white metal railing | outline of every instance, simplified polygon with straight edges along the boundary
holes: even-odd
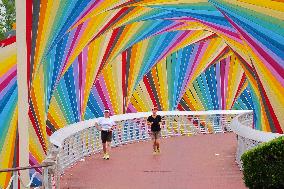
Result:
[[[72,166],[77,162],[84,159],[84,157],[100,152],[102,149],[99,131],[94,126],[97,119],[92,119],[67,126],[55,132],[50,138],[51,147],[49,152],[57,153],[56,158],[57,170],[53,171],[63,175],[65,169]],[[221,133],[231,131],[230,124],[233,118],[242,113],[249,113],[249,110],[215,110],[213,111],[168,111],[158,112],[158,114],[162,116],[162,129],[161,133],[163,137],[167,137],[183,135],[191,135],[213,133]],[[112,116],[112,118],[117,124],[113,132],[112,146],[114,147],[134,142],[145,141],[149,139],[149,129],[146,123],[147,117],[151,115],[151,112],[142,112],[138,113],[134,113]],[[59,179],[53,177],[53,180],[59,181]],[[58,188],[60,183],[55,183]]]
[[[236,161],[241,168],[242,164],[240,158],[243,153],[259,144],[273,139],[280,136],[281,134],[269,133],[253,129],[253,112],[250,110],[215,110],[213,111],[176,111],[158,112],[162,117],[162,129],[161,133],[163,137],[167,137],[185,135],[189,136],[198,134],[221,133],[232,131],[236,133],[238,142],[236,157]],[[50,147],[48,151],[48,155],[44,162],[51,165],[47,169],[43,170],[43,182],[44,188],[60,188],[60,176],[65,170],[86,157],[99,152],[102,150],[100,134],[94,125],[98,119],[92,119],[67,126],[55,132],[50,138]],[[149,139],[149,129],[146,123],[147,117],[151,115],[151,112],[143,112],[139,113],[135,113],[111,116],[116,123],[116,126],[113,132],[112,146],[114,147],[134,142],[145,141]],[[15,174],[11,179],[11,184],[16,178],[18,174]]]
[[[244,113],[235,117],[232,121],[231,126],[232,131],[237,134],[237,146],[236,157],[236,161],[240,168],[241,170],[242,168],[242,163],[241,158],[242,154],[263,142],[267,142],[276,138],[280,136],[284,136],[282,134],[267,132],[257,130],[253,129],[253,112],[249,112],[251,113]]]
[[[21,167],[5,169],[0,169],[0,177],[2,173],[6,173],[11,172],[12,175],[9,181],[7,187],[6,185],[5,189],[9,189],[11,188],[15,189],[22,188],[31,188],[31,186],[36,175],[38,175],[42,178],[43,184],[42,182],[43,187],[42,188],[48,189],[53,187],[51,186],[49,186],[50,181],[48,180],[50,177],[47,173],[51,171],[49,170],[54,170],[54,167],[52,166],[55,166],[54,161],[51,162],[43,162],[43,164],[34,166]],[[30,179],[29,183],[25,184],[21,178],[20,170],[21,171],[28,171],[32,169],[42,169],[42,176],[40,173],[36,172],[34,172]]]

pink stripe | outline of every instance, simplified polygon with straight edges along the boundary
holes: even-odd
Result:
[[[38,159],[37,161],[31,153],[29,153],[29,162],[31,166],[39,164],[41,162],[38,162]],[[38,168],[34,169],[41,174],[42,174],[42,171]]]
[[[202,20],[197,19],[190,17],[186,17],[180,18],[180,17],[178,18],[172,18],[169,20],[180,20],[193,21],[197,21],[212,28],[213,28],[222,33],[229,36],[231,38],[239,42],[240,43],[242,43],[242,41],[239,35],[233,31],[232,32],[232,28],[227,27],[223,26],[218,26],[216,23],[215,25],[209,22],[206,22]]]
[[[189,82],[192,78],[192,75],[196,68],[195,67],[195,66],[198,61],[199,58],[200,60],[200,57],[199,57],[202,53],[201,54],[202,50],[203,46],[204,46],[204,42],[203,41],[199,43],[198,43],[195,48],[197,48],[196,55],[195,53],[194,60],[192,66],[192,68],[189,75],[190,75],[189,80]]]
[[[82,91],[82,83],[83,79],[82,74],[82,65],[83,57],[82,59],[82,54],[83,53],[79,54],[78,59],[78,78],[74,78],[74,79],[80,81],[78,82],[79,84],[79,91],[78,89],[79,97],[79,101],[78,103],[79,107],[78,107],[80,110],[80,117],[81,119],[82,107],[83,94]]]
[[[0,92],[10,83],[12,79],[13,79],[17,76],[17,72],[15,69],[14,72],[13,72],[7,77],[6,77],[4,81],[0,83]]]
[[[243,29],[236,24],[221,10],[220,11],[227,19],[246,40],[259,56],[263,61],[266,66],[270,65],[271,70],[273,68],[278,73],[280,78],[282,74],[284,77],[284,68],[283,68],[266,52],[246,33]],[[279,79],[281,80],[277,80],[282,84],[280,85],[284,86],[283,79]]]
[[[77,24],[80,20],[94,9],[98,7],[103,1],[104,0],[96,0],[88,9],[88,10],[83,13],[79,18],[77,21],[72,27]]]
[[[105,109],[103,108],[108,108],[108,105],[106,101],[105,96],[101,87],[100,82],[96,82],[95,85],[96,88],[99,95],[101,102],[102,100],[103,106],[102,108]]]
[[[110,109],[112,116],[114,112],[113,111],[112,103],[111,103],[110,99],[109,95],[110,96],[106,86],[105,81],[103,77],[104,76],[100,76],[99,80],[100,82],[100,84],[102,88],[103,93],[105,97],[107,104],[108,104],[108,108]]]
[[[60,77],[59,76],[58,80],[64,75],[62,75],[68,61],[72,52],[73,52],[73,49],[75,45],[77,42],[76,42],[78,37],[80,33],[80,31],[82,27],[82,25],[80,25],[76,30],[76,31],[73,38],[71,45],[68,52],[67,57],[65,60],[64,64],[63,65],[63,69],[61,70]]]
[[[82,54],[83,61],[82,62],[82,79],[83,79],[81,91],[82,99],[81,103],[82,113],[83,111],[83,103],[86,101],[88,101],[89,95],[86,96],[86,98],[84,94],[86,91],[86,84],[87,80],[86,75],[87,70],[86,69],[88,61],[88,45],[87,47],[83,49]],[[92,82],[93,84],[93,81]]]
[[[229,75],[230,61],[230,57],[227,57],[225,60],[226,64],[225,71],[224,84],[223,88],[224,86],[224,108],[226,108],[227,90],[228,92],[228,80],[229,76],[228,73]]]
[[[270,71],[275,78],[276,76],[276,78],[280,84],[284,87],[284,77],[283,77],[280,75],[279,74],[274,68],[271,64],[268,63],[256,49],[251,44],[247,44],[254,50],[255,53],[261,60]],[[265,48],[267,50],[265,51],[269,51],[271,52],[270,50]],[[282,70],[278,70],[281,72],[282,72]],[[279,59],[277,58],[275,57],[275,59]],[[280,63],[279,66],[281,66]]]
[[[130,103],[127,108],[127,112],[125,113],[137,113],[137,112],[136,108],[131,104],[133,103]]]
[[[168,45],[168,49],[163,53],[161,54],[160,58],[157,59],[157,63],[158,62],[168,55],[171,50],[173,49],[186,38],[194,32],[192,31],[186,31],[182,33],[172,45]]]
[[[10,69],[1,77],[0,78],[0,84],[10,75],[17,69],[17,65],[15,65]]]
[[[225,92],[224,83],[224,78],[225,72],[226,62],[225,60],[221,60],[220,63],[220,68],[221,74],[220,72],[221,80],[221,93],[222,105],[222,109],[226,108],[225,107],[225,100],[226,100],[224,96],[224,90]]]
[[[156,35],[158,35],[169,31],[181,26],[185,24],[182,22],[175,22],[174,25],[173,25],[162,30],[154,34],[153,36]]]
[[[11,80],[10,81],[1,91],[0,89],[0,99],[3,99],[4,95],[8,94],[7,93],[10,89],[15,83],[17,80],[17,78],[15,77]]]
[[[96,82],[97,84],[94,83],[94,84],[91,90],[94,97],[96,101],[96,102],[93,103],[97,103],[102,110],[104,107],[104,105],[98,93],[99,93],[96,87],[97,86],[99,86],[99,82]]]

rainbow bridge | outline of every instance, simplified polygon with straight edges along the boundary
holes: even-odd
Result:
[[[171,137],[175,136],[190,135],[184,140],[204,140],[200,137],[229,137],[234,158],[241,169],[240,155],[249,148],[283,134],[284,120],[282,116],[284,112],[284,10],[283,2],[267,0],[258,1],[252,0],[66,0],[62,1],[40,0],[16,1],[16,36],[12,36],[0,42],[0,167],[0,188],[31,186],[59,187],[56,183],[64,184],[66,177],[60,178],[60,174],[68,175],[70,166],[83,159],[91,153],[98,153],[101,147],[95,130],[90,123],[103,115],[104,108],[109,108],[112,115],[123,116],[116,120],[121,124],[114,136],[113,146],[120,146],[125,143],[148,140],[147,130],[143,126],[146,113],[155,105],[164,116],[163,135],[166,142],[184,137]],[[58,142],[56,135],[67,130],[63,137]],[[143,145],[147,146],[147,141],[128,146]],[[229,114],[225,111],[249,111]],[[123,147],[113,149],[118,153],[123,151]],[[178,146],[184,146],[186,142],[182,141]],[[129,114],[137,117],[127,118]],[[254,133],[248,137],[245,133]],[[234,132],[239,138],[233,137]],[[220,146],[225,143],[215,143]],[[165,151],[162,155],[170,154]],[[78,146],[70,148],[73,144]]]

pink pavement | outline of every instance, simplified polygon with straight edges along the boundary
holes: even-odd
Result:
[[[161,147],[162,153],[159,155],[152,155],[152,142],[141,142],[126,145],[112,149],[110,160],[102,160],[102,154],[96,154],[87,158],[85,162],[80,162],[70,169],[68,169],[61,179],[61,188],[80,189],[78,188],[111,189],[246,189],[242,179],[242,174],[235,162],[236,142],[236,136],[232,133],[226,134],[213,134],[193,136],[182,136],[162,139]]]

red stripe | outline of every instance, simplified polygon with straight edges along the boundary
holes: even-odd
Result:
[[[130,8],[126,7],[124,8],[122,8],[109,22],[101,29],[99,33],[95,35],[89,43],[90,43],[96,39],[94,38],[96,38],[108,29],[112,24],[116,23],[116,20]]]
[[[98,80],[95,84],[95,88],[96,88],[101,99],[104,105],[104,108],[108,109],[109,108],[106,100],[104,96],[103,91],[99,83],[99,82]]]
[[[126,103],[125,101],[126,95],[126,72],[127,56],[127,51],[124,51],[122,54],[122,84],[123,100],[123,113],[125,113],[126,106],[125,102]]]
[[[262,91],[263,97],[264,102],[266,102],[269,112],[274,123],[275,128],[277,133],[283,134],[283,131],[277,118],[274,111],[269,99],[267,95],[263,86],[262,82],[261,82],[257,72],[256,71],[254,65],[253,67],[253,72],[255,73],[256,79],[258,82],[258,88]],[[272,124],[271,126],[273,126]]]
[[[110,52],[111,49],[114,44],[113,42],[117,36],[119,31],[119,28],[116,28],[118,29],[113,30],[113,32],[108,44],[108,45],[104,54],[102,61],[98,70],[98,72],[96,76],[96,78],[98,77],[100,73],[104,66],[108,56],[109,56]]]
[[[245,73],[243,73],[242,78],[240,82],[236,93],[232,104],[231,103],[231,108],[232,108],[236,101],[238,96],[240,95],[241,89],[243,86],[246,80],[246,76]]]
[[[257,72],[255,68],[254,67],[249,65],[241,56],[236,53],[245,66],[255,75],[251,76],[257,81],[257,86],[259,90],[260,96],[262,98],[262,102],[263,102],[265,106],[266,104],[269,112],[267,112],[266,116],[270,115],[272,119],[273,123],[274,124],[269,126],[271,127],[275,126],[276,132],[282,134],[283,134],[283,131],[277,118],[275,114],[272,106],[268,98],[264,88],[259,77]]]
[[[38,130],[40,129],[37,128],[37,124],[34,118],[32,111],[29,109],[29,114],[28,112],[30,120],[37,136],[42,148],[46,154],[46,148],[43,140],[41,135],[40,135]]]
[[[46,131],[49,137],[50,135],[51,137],[52,132],[49,127],[46,127]]]
[[[229,47],[227,45],[219,54],[215,59],[211,60],[206,69],[208,69],[211,65],[215,64],[216,61],[222,57],[225,53],[229,51]]]
[[[72,52],[75,45],[80,32],[82,27],[82,24],[78,26],[73,37],[73,39],[69,49],[67,57],[68,57],[65,61],[63,67],[63,69],[62,69],[58,79],[57,81],[58,83],[61,77],[62,75],[63,77],[63,71],[65,70],[66,66],[67,63],[70,57],[71,52]]]
[[[244,30],[236,24],[234,22],[226,13],[218,8],[217,8],[224,16],[232,25],[246,40],[249,44],[255,48],[255,49],[266,61],[268,63],[275,69],[275,71],[279,73],[279,75],[283,77],[284,73],[284,69],[278,63],[262,48],[244,31],[246,30]]]
[[[157,107],[157,103],[154,96],[153,92],[152,92],[150,84],[146,75],[145,77],[144,75],[143,80],[143,81],[146,87],[151,99],[154,106]]]
[[[225,60],[221,60],[220,63],[220,68],[221,74],[220,72],[221,80],[221,93],[222,105],[222,109],[225,109],[225,102],[226,100],[224,94],[225,96],[224,92],[225,88],[224,85],[225,79],[225,75],[224,77],[225,73],[226,62]]]
[[[17,70],[16,70],[10,74],[4,81],[0,83],[0,93],[3,89],[4,90],[5,87],[9,84],[12,79],[16,77],[17,73]]]
[[[178,109],[180,111],[184,111],[184,109],[181,104],[178,104],[177,110]]]
[[[83,76],[82,71],[82,67],[83,57],[81,52],[78,57],[78,65],[79,69],[78,73],[79,79],[78,77],[79,81],[79,91],[83,90],[82,89],[82,74]]]
[[[11,36],[13,37],[10,37],[6,39],[0,41],[0,47],[4,47],[9,45],[15,42],[16,42],[16,36]]]
[[[28,89],[30,89],[30,82],[31,64],[31,58],[34,58],[32,57],[31,56],[31,48],[32,28],[32,12],[33,14],[32,7],[33,1],[31,0],[27,0],[26,3],[26,36],[27,54],[27,83]],[[27,90],[29,91],[31,90]]]

